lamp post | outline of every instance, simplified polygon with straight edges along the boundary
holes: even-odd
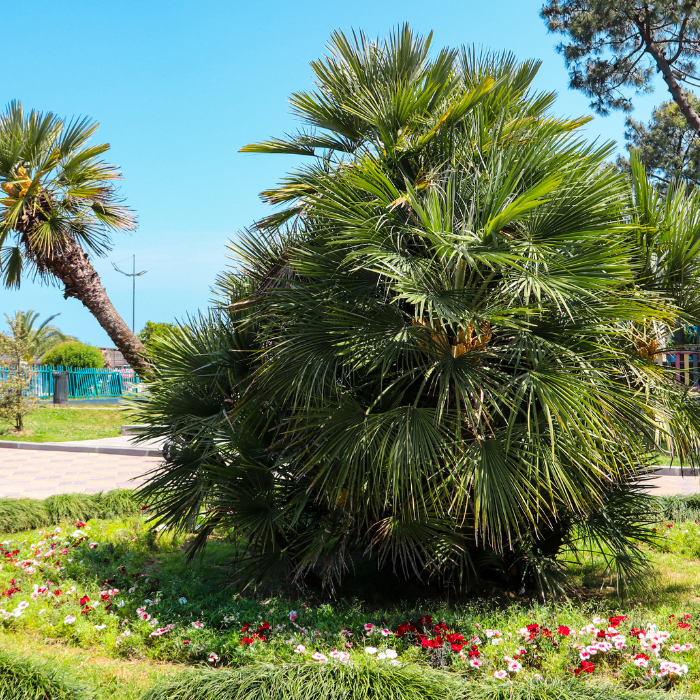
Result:
[[[114,263],[112,263],[115,270],[128,277],[132,277],[132,331],[135,335],[135,283],[136,277],[146,274],[146,270],[136,273],[135,266],[135,253],[132,257],[132,273],[127,273],[122,270]]]

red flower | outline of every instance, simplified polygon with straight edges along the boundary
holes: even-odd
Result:
[[[445,636],[445,638],[448,642],[453,643],[460,642],[464,643],[466,641],[462,635],[458,633],[453,633],[455,634],[449,634]]]
[[[254,639],[253,637],[245,637],[240,640],[240,644],[244,645],[253,644],[255,640]]]
[[[595,669],[594,664],[588,661],[582,661],[580,667],[574,670],[573,673],[578,676],[581,672],[588,673],[593,673]]]
[[[269,629],[270,629],[270,624],[266,622],[265,622],[260,625],[259,625],[258,629],[259,631],[263,631]]]
[[[84,606],[85,605],[92,600],[87,596],[82,596],[84,597],[80,598],[80,604]]]
[[[245,623],[241,629],[240,631],[243,632],[245,632],[249,630],[251,626],[250,623]]]
[[[86,523],[85,523],[81,521],[77,521],[76,523],[76,527],[79,528],[81,528],[86,527]]]
[[[455,652],[459,652],[463,649],[463,644],[459,643],[452,643],[451,646],[451,650]]]
[[[617,628],[621,622],[630,619],[626,616],[614,616],[609,618],[609,622],[611,627]]]
[[[183,645],[189,645],[191,641],[192,640],[188,639],[182,642]]]
[[[566,626],[560,625],[559,625],[557,629],[558,634],[562,636],[569,636],[571,632],[570,628]]]
[[[479,658],[481,654],[477,646],[473,644],[468,652],[468,656],[471,658]]]
[[[421,645],[425,648],[436,648],[441,646],[441,640],[436,638],[432,639],[423,638],[421,641]]]
[[[432,620],[432,616],[428,615],[427,615],[420,617],[417,624],[423,626],[432,626],[433,622]]]
[[[62,593],[60,589],[56,589],[54,592],[54,595],[58,596]]]
[[[635,655],[635,660],[637,659],[641,659],[650,660],[650,657],[647,655],[643,653],[642,653]]]

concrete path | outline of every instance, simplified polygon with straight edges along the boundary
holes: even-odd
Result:
[[[650,490],[655,495],[676,495],[680,494],[687,495],[700,493],[700,478],[697,476],[680,476],[660,475],[648,483],[656,488]]]
[[[147,440],[140,443],[133,442],[134,437],[125,435],[107,438],[75,441],[49,442],[33,442],[0,440],[0,451],[7,449],[15,449],[39,451],[48,451],[96,453],[131,456],[159,457],[162,452],[162,447],[164,440]]]
[[[56,451],[17,450],[0,450],[0,497],[28,497],[42,499],[58,493],[93,493],[120,488],[134,488],[142,483],[144,474],[155,467],[162,460],[157,457],[116,455],[108,454]]]

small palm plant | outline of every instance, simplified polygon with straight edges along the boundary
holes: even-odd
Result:
[[[90,260],[90,255],[104,255],[111,247],[111,231],[134,230],[137,223],[132,212],[120,203],[115,183],[120,177],[118,170],[100,158],[109,148],[108,144],[88,144],[98,125],[82,118],[68,123],[51,113],[25,112],[19,102],[12,102],[0,117],[0,186],[5,195],[0,201],[0,270],[5,286],[17,288],[26,272],[63,283],[65,297],[75,297],[87,307],[134,368],[139,369],[146,366],[143,346],[114,308]]]
[[[588,145],[575,133],[584,120],[557,119],[548,112],[555,96],[529,90],[538,65],[513,58],[444,50],[430,57],[430,41],[404,27],[383,42],[334,34],[329,58],[313,63],[317,90],[293,95],[292,104],[308,128],[295,136],[246,147],[246,151],[303,153],[314,157],[264,196],[283,208],[232,243],[238,269],[221,277],[222,306],[209,317],[158,340],[153,350],[160,366],[149,396],[141,401],[141,418],[153,425],[147,435],[170,438],[168,459],[146,486],[158,518],[175,527],[198,527],[197,547],[217,525],[232,526],[246,541],[255,576],[276,572],[301,583],[316,574],[332,587],[363,555],[404,576],[437,577],[463,588],[483,580],[555,590],[562,571],[557,556],[562,549],[603,554],[621,583],[640,577],[645,565],[639,543],[651,540],[650,507],[640,484],[659,429],[658,418],[683,399],[656,364],[633,345],[633,324],[672,323],[677,310],[662,296],[639,288],[630,222],[636,214],[625,179],[605,164],[612,148]],[[691,438],[698,407],[684,405],[687,421],[677,429]]]
[[[17,311],[12,318],[5,315],[6,320],[11,329],[13,335],[18,333],[26,338],[26,352],[22,360],[29,363],[38,362],[42,355],[59,343],[76,339],[72,336],[68,335],[50,323],[60,314],[53,314],[38,325],[39,313],[31,309],[26,312],[22,310]],[[8,341],[12,340],[7,336]]]

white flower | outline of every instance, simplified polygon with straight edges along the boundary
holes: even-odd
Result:
[[[204,627],[204,623],[197,621],[193,622],[192,621],[192,625],[195,629],[199,629],[203,627]]]
[[[77,530],[72,533],[72,537],[77,538],[79,538],[83,536],[83,534],[79,531],[81,530]]]
[[[377,658],[382,660],[387,658],[386,654],[383,652],[379,652],[381,653],[377,654]]]
[[[188,603],[186,602],[188,602],[186,598],[184,597],[180,597],[178,600],[179,604],[183,605]]]
[[[516,660],[511,660],[508,665],[508,671],[512,673],[517,673],[522,669],[522,665]]]
[[[121,600],[116,603],[117,607],[122,608],[125,606],[125,601],[123,600]]]
[[[105,624],[99,625],[95,624],[97,625],[94,625],[95,629],[99,631],[103,630],[107,627],[106,626]]]
[[[491,639],[491,644],[493,645],[497,645],[501,644],[503,640],[499,638],[495,638]]]
[[[299,644],[294,650],[295,653],[300,654],[306,653],[306,647],[301,644]]]
[[[76,620],[76,617],[69,615],[67,615],[64,619],[64,624],[74,624]]]
[[[381,632],[382,636],[387,637],[391,635],[393,633],[388,629],[382,629]]]
[[[494,678],[499,679],[505,679],[509,676],[508,675],[507,671],[503,670],[499,670],[494,672]]]
[[[29,607],[29,603],[26,601],[21,601],[17,606],[18,609],[23,610]]]
[[[370,655],[372,655],[376,654],[378,650],[377,649],[376,647],[366,647],[365,650],[366,653]]]
[[[213,663],[219,660],[219,658],[217,654],[213,652],[209,655],[208,661],[211,663]]]
[[[131,636],[129,635],[131,634],[130,630],[126,629],[123,633],[122,632],[120,636],[125,637]]]
[[[386,657],[390,659],[396,659],[398,655],[398,654],[395,650],[391,649],[387,649],[385,653],[386,653]]]

